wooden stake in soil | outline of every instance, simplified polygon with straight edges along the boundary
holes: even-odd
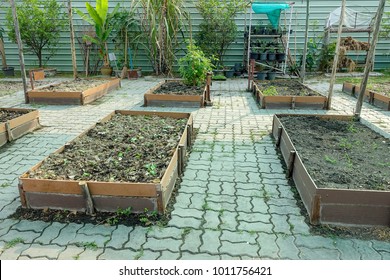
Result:
[[[377,11],[376,16],[376,20],[372,39],[368,53],[366,59],[364,74],[360,87],[360,91],[357,102],[355,112],[355,117],[359,120],[363,104],[364,94],[366,90],[370,69],[371,71],[373,64],[376,45],[378,40],[378,36],[380,31],[380,26],[382,19],[386,0],[380,0]]]
[[[90,215],[94,215],[95,213],[95,211],[93,202],[87,183],[84,181],[79,182],[79,184],[82,191],[86,204],[86,213]]]
[[[331,106],[333,91],[334,85],[336,77],[337,68],[339,59],[340,48],[341,42],[341,37],[344,19],[345,14],[346,0],[342,0],[342,4],[338,29],[338,33],[336,47],[336,53],[334,59],[332,70],[332,72],[328,96],[327,110],[331,110]]]
[[[77,79],[78,74],[77,73],[77,67],[76,54],[75,47],[74,30],[73,26],[72,9],[72,4],[71,0],[68,0],[68,14],[69,18],[70,36],[71,49],[72,57],[73,74],[73,78],[76,79]]]
[[[19,24],[16,8],[14,0],[10,0],[11,7],[13,16],[14,25],[16,37],[19,53],[19,58],[21,70],[21,74],[23,85],[25,101],[25,103],[29,103],[29,101],[27,91],[27,79],[25,69],[24,57],[23,50],[23,45],[21,39]]]
[[[13,137],[10,125],[8,121],[5,123],[5,126],[6,128],[8,141],[12,141],[13,139]]]
[[[290,155],[287,163],[287,171],[286,176],[287,178],[291,178],[293,173],[294,164],[296,156],[296,152],[294,151],[290,151]]]

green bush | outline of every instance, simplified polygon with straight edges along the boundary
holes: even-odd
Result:
[[[213,66],[209,58],[205,57],[204,53],[198,47],[193,44],[189,44],[187,47],[187,53],[184,57],[179,60],[179,71],[183,79],[185,84],[189,85],[193,85],[195,86],[204,83],[207,73],[212,70]]]
[[[43,50],[46,49],[48,53],[44,60],[49,60],[51,56],[53,56],[57,50],[57,46],[60,36],[60,31],[62,31],[66,23],[65,18],[65,14],[62,10],[63,6],[55,0],[24,0],[19,4],[17,6],[17,14],[19,23],[21,39],[25,46],[27,51],[36,55],[38,59],[39,67],[43,67]],[[9,37],[12,42],[16,43],[16,38],[12,13],[11,9],[9,9],[6,16],[6,23]]]

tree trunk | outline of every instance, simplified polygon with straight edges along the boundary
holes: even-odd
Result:
[[[306,74],[306,60],[307,56],[308,40],[309,22],[310,0],[307,0],[306,13],[306,17],[305,34],[305,38],[303,54],[302,60],[301,73],[301,79],[302,83],[304,82]]]
[[[8,66],[6,60],[4,45],[4,43],[3,39],[0,38],[0,52],[2,60],[2,67],[5,68]]]
[[[23,45],[21,40],[19,24],[16,8],[14,0],[10,0],[11,7],[12,11],[14,24],[16,37],[19,53],[19,58],[21,70],[21,74],[23,85],[24,91],[25,103],[29,103],[29,101],[27,91],[27,79],[25,69],[24,57],[23,50]]]
[[[73,78],[76,79],[77,79],[78,76],[77,71],[77,67],[76,52],[75,47],[74,30],[73,26],[72,9],[72,4],[71,0],[68,0],[68,14],[69,18],[70,36],[71,49],[72,57],[73,74]]]
[[[344,19],[345,14],[346,0],[342,0],[342,4],[340,16],[340,20],[338,30],[338,34],[336,46],[336,53],[334,59],[332,70],[332,74],[331,77],[329,90],[328,97],[327,110],[331,110],[331,106],[333,91],[334,85],[336,77],[337,68],[339,59],[340,47],[341,41],[341,37]]]
[[[385,4],[386,0],[380,0],[377,11],[376,16],[376,20],[372,40],[370,44],[370,48],[367,55],[365,67],[364,74],[360,87],[360,91],[357,102],[355,112],[355,116],[358,120],[360,117],[363,103],[364,95],[367,85],[370,70],[372,69],[374,58],[376,45],[378,40],[378,36],[380,31],[380,27],[384,11]]]

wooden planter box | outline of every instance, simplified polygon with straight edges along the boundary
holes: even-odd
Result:
[[[364,96],[364,100],[369,103],[380,108],[390,111],[390,97],[376,92],[371,90],[366,90]],[[351,95],[357,98],[360,92],[360,86],[356,85],[346,82],[344,82],[343,85],[342,91]]]
[[[78,92],[49,92],[41,91],[38,89],[32,90],[28,92],[29,103],[44,104],[70,105],[84,105],[92,102],[106,94],[110,91],[116,89],[120,87],[120,79],[116,78],[113,78],[105,83],[93,88]]]
[[[173,191],[177,178],[184,171],[184,167],[186,152],[191,143],[191,139],[193,128],[193,119],[191,114],[185,113],[151,112],[135,111],[115,111],[100,121],[105,122],[111,119],[113,115],[117,113],[125,115],[155,115],[163,117],[182,118],[188,118],[187,125],[169,164],[160,182],[156,183],[109,182],[86,181],[86,182],[66,180],[52,180],[28,178],[29,172],[36,170],[42,165],[43,160],[25,173],[19,179],[19,190],[22,206],[27,208],[40,209],[50,208],[77,211],[85,211],[88,207],[88,197],[83,190],[87,185],[95,210],[105,212],[115,212],[118,208],[125,209],[131,206],[132,212],[143,212],[145,208],[152,211],[164,212]],[[63,146],[54,153],[60,153],[64,150],[65,146]],[[93,126],[78,137],[80,137],[88,132]]]
[[[39,112],[36,110],[23,109],[5,108],[0,108],[0,110],[7,111],[11,111],[26,112],[25,114],[18,117],[10,120],[6,122],[0,123],[0,147],[8,142],[13,140],[19,138],[25,134],[34,130],[40,127],[39,120]]]
[[[260,105],[262,109],[284,109],[282,108],[291,109],[326,109],[328,100],[328,98],[324,96],[265,96],[259,88],[256,83],[253,83],[253,92],[255,97],[257,101]]]
[[[272,132],[276,142],[276,146],[279,147],[284,160],[287,165],[287,176],[293,179],[301,198],[310,217],[311,224],[336,224],[359,225],[375,225],[390,226],[390,192],[383,191],[343,189],[318,188],[305,167],[299,154],[296,150],[292,142],[283,125],[278,117],[288,115],[274,115]],[[352,120],[353,116],[314,115],[326,119],[331,119]],[[302,115],[293,115],[296,116],[304,116]]]
[[[167,80],[161,82],[154,87],[147,91],[144,95],[144,107],[150,106],[163,107],[196,107],[194,108],[204,107],[209,99],[209,88],[206,84],[202,95],[190,95],[168,94],[154,94],[153,92],[159,88],[165,83],[181,81],[179,80]]]

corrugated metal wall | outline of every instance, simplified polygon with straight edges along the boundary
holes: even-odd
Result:
[[[311,1],[311,10],[310,15],[311,31],[309,37],[320,36],[323,32],[323,27],[328,14],[335,9],[341,4],[341,0],[329,0],[327,1]],[[291,51],[292,55],[301,55],[304,39],[304,33],[306,10],[306,1],[297,0],[292,15],[292,24],[293,32],[291,36]],[[61,35],[60,43],[58,49],[57,54],[48,61],[47,66],[54,67],[61,71],[72,71],[71,57],[68,31],[64,30]],[[245,19],[249,15],[241,14],[236,19],[238,26],[239,34],[236,40],[230,47],[225,58],[225,65],[230,66],[237,62],[242,62],[243,56],[243,47],[244,43],[243,32],[245,24]],[[380,39],[376,52],[376,60],[375,69],[384,69],[390,67],[390,40]],[[375,14],[377,6],[379,1],[355,0],[357,1],[347,1],[347,7],[367,13]],[[17,45],[9,42],[7,35],[5,37],[5,44],[8,64],[18,69]],[[194,33],[197,29],[197,26],[202,19],[196,9],[194,4],[195,0],[186,0],[186,6],[191,15]],[[143,52],[139,50],[135,63],[137,66],[141,66],[145,71],[150,71],[151,68],[147,58]],[[37,66],[37,60],[34,55],[25,54],[25,60],[28,69]],[[4,25],[5,11],[9,6],[8,1],[2,1],[0,7],[0,24]],[[82,30],[85,24],[76,13],[74,18],[75,30]],[[78,8],[85,11],[85,1],[73,0],[73,7]],[[78,45],[75,46],[77,47],[79,71],[83,70],[83,65],[81,52]],[[367,41],[367,33],[359,33],[352,36],[362,41]],[[114,7],[116,3],[120,3],[124,6],[129,6],[130,1],[114,1],[110,0],[110,7]],[[288,21],[290,11],[287,11],[286,17],[282,14],[281,21],[282,25]],[[256,15],[257,22],[264,16]],[[59,1],[66,6],[68,1]],[[390,11],[390,9],[387,4],[386,11]],[[261,1],[264,2],[277,2],[275,1]],[[95,1],[90,1],[93,6]],[[111,45],[111,52],[114,47]],[[317,32],[312,31],[317,28]],[[336,35],[332,37],[335,39]]]

